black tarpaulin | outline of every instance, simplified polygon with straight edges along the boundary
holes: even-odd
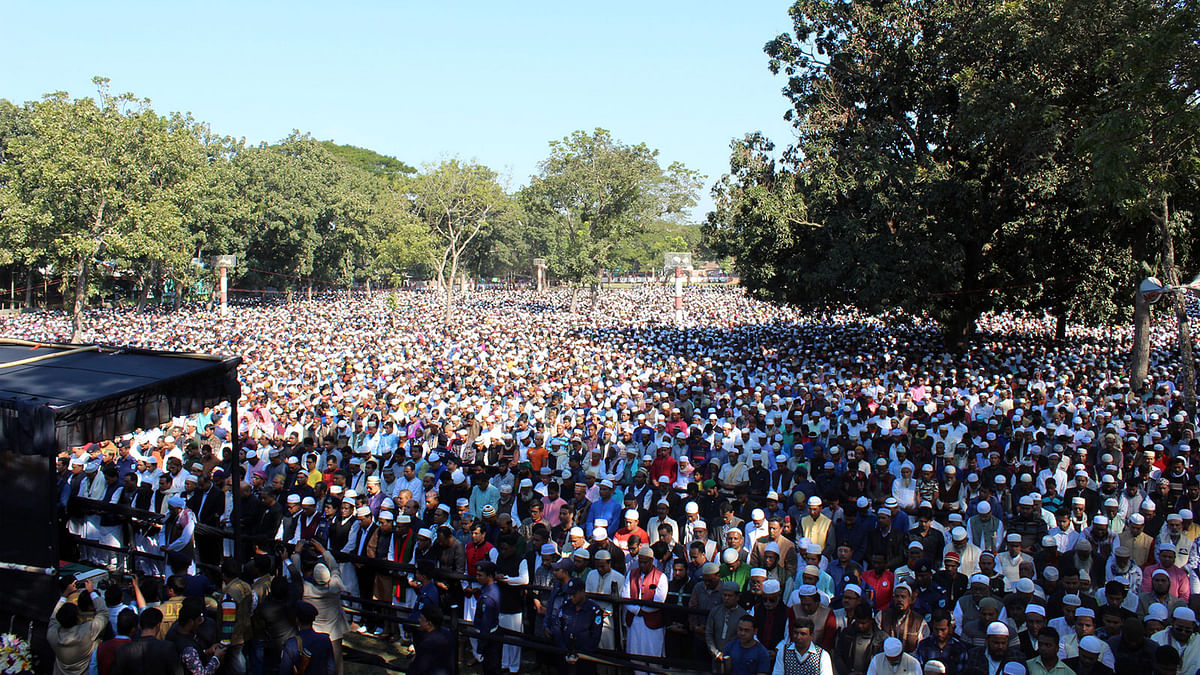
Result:
[[[236,370],[241,357],[228,358],[120,348],[98,347],[86,352],[78,345],[40,345],[32,348],[26,345],[0,344],[0,453],[5,451],[52,456],[67,448],[155,426],[175,416],[195,413],[207,406],[239,397]],[[49,358],[28,363],[20,362],[45,356]]]
[[[193,414],[224,401],[237,401],[241,390],[235,374],[242,359],[109,347],[69,345],[46,345],[0,340],[0,533],[0,562],[58,569],[59,500],[55,456],[70,448],[159,425],[177,416]],[[58,591],[54,577],[0,569],[0,586],[10,590],[0,595],[0,614],[44,619],[52,607]]]

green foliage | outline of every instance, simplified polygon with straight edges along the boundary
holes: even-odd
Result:
[[[657,152],[644,144],[628,145],[614,139],[607,130],[597,129],[591,134],[578,130],[565,139],[550,142],[550,156],[539,164],[539,172],[520,194],[520,199],[536,230],[541,233],[538,249],[546,254],[549,271],[558,277],[578,282],[596,279],[600,270],[613,267],[617,246],[644,232],[654,221],[679,219],[694,203],[700,180],[698,174],[675,162],[664,170],[658,163]]]
[[[1147,190],[1122,188],[1134,197],[1114,198],[1100,190],[1100,159],[1123,168],[1146,146],[1137,140],[1103,156],[1089,151],[1089,137],[1121,138],[1116,128],[1163,123],[1163,118],[1137,100],[1175,100],[1181,137],[1195,138],[1195,77],[1172,82],[1172,76],[1194,66],[1198,31],[1193,2],[1044,0],[981,4],[964,0],[885,2],[798,0],[790,10],[795,30],[766,44],[770,70],[785,75],[796,142],[777,156],[770,141],[754,134],[732,144],[731,172],[714,187],[716,208],[705,223],[706,238],[720,253],[737,256],[742,281],[759,297],[796,302],[846,299],[875,310],[898,306],[942,320],[959,338],[980,312],[1013,308],[1044,309],[1089,320],[1111,319],[1120,307],[1109,300],[1131,282],[1135,266],[1153,250],[1145,219],[1124,207],[1125,200],[1144,199]],[[1143,88],[1123,86],[1127,65],[1155,47],[1164,47],[1132,76]]]
[[[417,174],[417,169],[394,157],[380,154],[371,150],[350,145],[340,145],[330,141],[321,141],[320,145],[327,151],[348,165],[361,169],[371,174],[391,180],[401,177]]]

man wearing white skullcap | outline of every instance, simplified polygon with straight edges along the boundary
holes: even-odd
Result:
[[[991,504],[986,501],[980,501],[976,507],[977,513],[968,519],[966,528],[971,542],[982,550],[996,552],[1004,547],[1005,530],[1003,525],[997,517],[992,513]]]
[[[585,575],[585,589],[587,593],[619,597],[625,582],[625,576],[613,568],[611,552],[605,547],[597,550],[594,556],[595,566]],[[616,622],[620,617],[612,603],[596,600],[597,604],[605,613],[602,625],[600,648],[616,649]]]
[[[821,549],[825,551],[827,538],[833,523],[822,511],[823,502],[819,496],[808,497],[807,506],[807,513],[801,520],[801,528],[804,536],[818,545]]]
[[[868,667],[866,675],[921,675],[922,667],[913,655],[904,652],[903,643],[895,637],[888,637],[884,642],[883,651],[872,658]]]
[[[628,628],[626,645],[628,653],[662,657],[664,650],[665,622],[662,609],[633,603],[629,603],[624,606]],[[666,600],[669,584],[665,575],[655,566],[653,553],[648,545],[643,544],[638,552],[638,567],[630,572],[622,589],[621,597],[631,600],[646,600],[660,603]]]
[[[1170,646],[1178,652],[1182,660],[1178,673],[1195,673],[1200,667],[1200,636],[1195,632],[1197,627],[1196,616],[1192,609],[1185,606],[1179,606],[1172,611],[1169,626],[1154,634],[1150,638],[1155,644]]]
[[[1144,567],[1151,557],[1154,546],[1154,539],[1144,531],[1145,525],[1145,517],[1140,513],[1133,512],[1127,518],[1125,527],[1118,537],[1119,544],[1130,548],[1132,561],[1140,567]]]
[[[1070,660],[1080,656],[1080,652],[1089,637],[1094,637],[1098,622],[1095,611],[1090,608],[1080,606],[1075,612],[1074,630],[1069,630],[1061,635],[1058,654],[1060,659],[1070,662]],[[1100,646],[1096,653],[1104,664],[1110,668],[1115,667],[1115,658],[1107,643],[1098,640]]]
[[[1022,664],[1026,661],[1023,654],[1017,647],[1010,647],[1010,630],[1006,623],[999,621],[993,621],[987,626],[985,644],[980,646],[974,647],[968,651],[963,672],[970,673],[977,672],[992,675],[1002,674],[1005,663],[1014,662]]]

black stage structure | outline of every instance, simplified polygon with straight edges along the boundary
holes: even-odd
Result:
[[[0,633],[14,627],[20,635],[31,622],[42,624],[47,620],[59,594],[59,533],[61,529],[56,458],[62,451],[160,425],[175,417],[201,412],[204,407],[230,402],[233,433],[238,433],[237,404],[241,392],[236,373],[242,358],[154,351],[111,346],[50,344],[0,339],[0,620]],[[237,477],[237,452],[229,452],[225,458],[228,475]],[[233,526],[240,529],[235,498]],[[234,532],[236,542],[241,543],[240,532]]]

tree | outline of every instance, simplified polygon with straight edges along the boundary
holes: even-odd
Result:
[[[1200,3],[1192,1],[1136,0],[1107,0],[1102,22],[1090,17],[1085,25],[1102,24],[1105,47],[1092,55],[1092,63],[1106,84],[1087,108],[1078,145],[1093,171],[1095,199],[1119,205],[1118,214],[1130,229],[1156,232],[1161,273],[1168,286],[1181,283],[1177,261],[1186,265],[1187,251],[1198,242],[1190,227],[1200,185]],[[1196,379],[1191,332],[1182,294],[1173,294],[1171,303],[1177,321],[1182,383],[1187,409],[1196,413]],[[1136,389],[1142,389],[1148,364],[1148,311],[1135,289],[1135,344],[1130,365]],[[1135,288],[1144,271],[1135,267],[1127,288]],[[1177,248],[1177,239],[1186,245]]]
[[[319,144],[328,152],[348,165],[362,170],[390,181],[396,178],[415,175],[417,169],[394,157],[381,154],[371,150],[350,145],[340,145],[330,141],[323,141]]]
[[[797,302],[845,299],[875,311],[899,306],[940,320],[951,344],[962,346],[980,312],[1009,309],[1050,310],[1063,320],[1068,314],[1094,320],[1110,319],[1121,306],[1100,300],[1113,294],[1136,259],[1139,234],[1114,222],[1114,203],[1092,199],[1088,166],[1076,149],[1082,122],[1098,92],[1113,84],[1108,75],[1090,68],[1114,33],[1092,27],[1109,19],[1094,3],[1026,1],[980,5],[963,0],[884,3],[800,0],[790,9],[795,31],[767,43],[771,71],[785,74],[797,141],[777,157],[769,141],[753,134],[734,145],[730,173],[714,189],[717,205],[705,228],[710,241],[724,253],[738,253],[741,278],[760,297]],[[1071,18],[1087,18],[1084,29]]]
[[[499,218],[504,211],[512,208],[511,200],[497,181],[496,173],[482,165],[451,159],[436,165],[427,166],[425,172],[412,180],[409,187],[415,212],[425,224],[431,236],[437,256],[434,263],[444,294],[444,329],[449,331],[454,311],[454,289],[463,259],[470,252],[480,233],[491,219]]]
[[[49,95],[29,108],[31,134],[14,137],[7,149],[7,161],[3,163],[4,225],[23,229],[33,244],[27,254],[32,258],[42,255],[59,270],[73,270],[72,341],[79,342],[82,330],[82,312],[87,303],[90,279],[96,264],[106,259],[140,254],[152,237],[144,236],[147,228],[175,217],[162,195],[164,187],[178,178],[160,120],[148,107],[149,102],[127,94],[111,95],[107,79],[97,78],[98,99],[85,98],[72,101],[64,91]]]
[[[643,231],[654,221],[679,218],[694,204],[700,182],[697,174],[675,161],[664,170],[658,163],[658,152],[643,144],[627,145],[616,140],[605,129],[596,129],[590,134],[580,130],[561,140],[550,142],[550,156],[539,164],[539,171],[520,195],[522,204],[543,234],[548,266],[551,273],[576,283],[597,282],[601,270],[612,266],[614,249],[623,241]]]

